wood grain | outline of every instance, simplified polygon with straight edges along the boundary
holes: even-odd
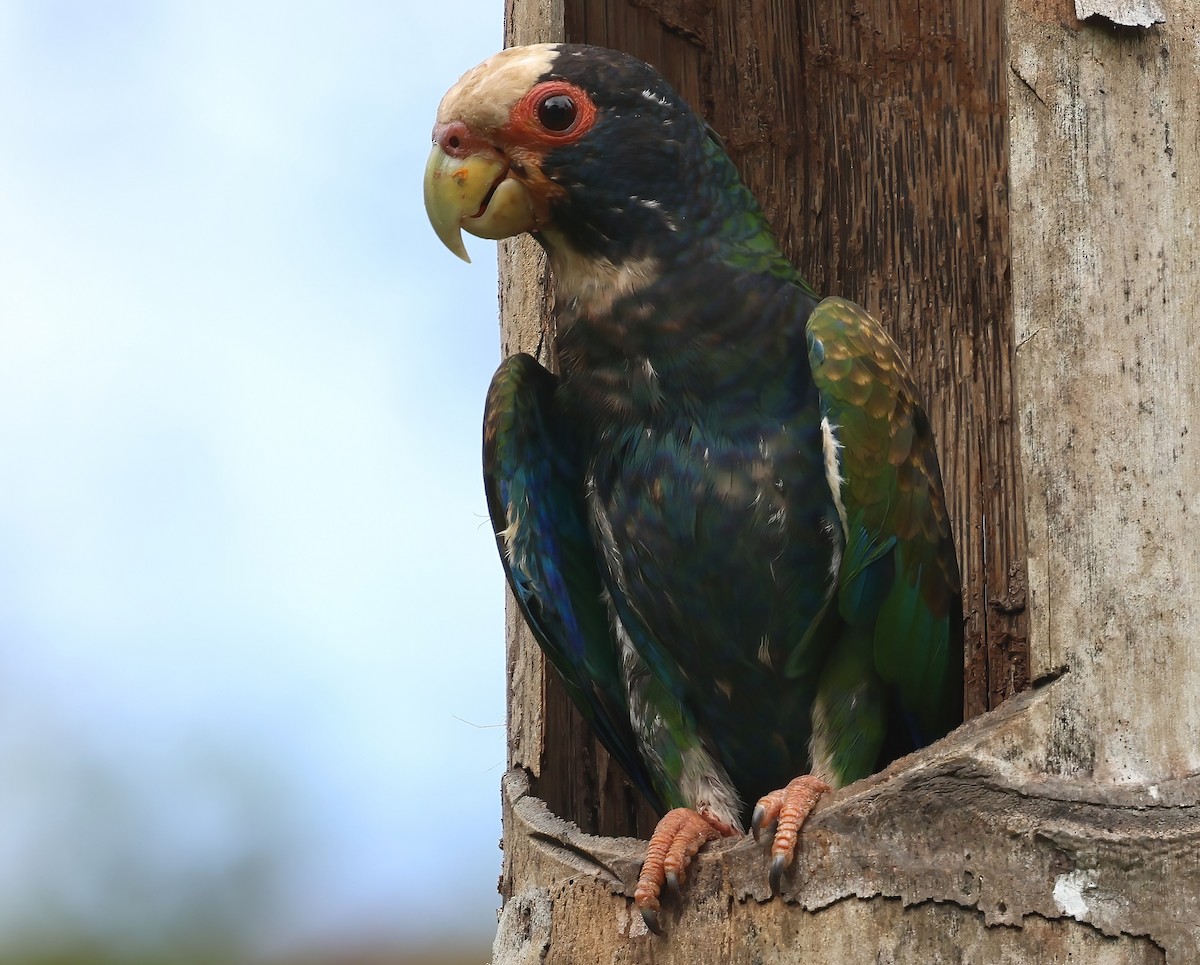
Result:
[[[1200,314],[1200,86],[1200,9],[1176,4],[1166,25],[1148,30],[1115,29],[1096,17],[1070,30],[1060,26],[1072,7],[1025,1],[1011,5],[1013,112],[1012,168],[1013,267],[1022,449],[1028,492],[1031,610],[1037,672],[1068,666],[1062,701],[1040,753],[1048,771],[1145,784],[1200,771],[1200,447],[1195,439],[1200,419]]]

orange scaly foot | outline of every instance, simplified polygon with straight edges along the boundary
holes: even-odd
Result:
[[[783,872],[792,864],[799,830],[822,794],[829,792],[832,787],[813,775],[802,775],[792,780],[785,788],[771,792],[760,799],[753,812],[751,827],[756,840],[760,838],[761,833],[772,825],[776,825],[771,851],[769,881],[772,892],[778,895]]]
[[[656,934],[662,934],[658,919],[660,908],[659,896],[664,884],[672,894],[678,895],[680,886],[686,878],[686,869],[701,846],[720,837],[738,835],[738,830],[714,815],[685,808],[677,808],[668,812],[658,823],[649,843],[634,898],[648,928]]]

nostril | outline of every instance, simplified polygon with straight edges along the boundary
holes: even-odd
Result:
[[[454,121],[437,125],[434,131],[434,139],[441,146],[443,150],[457,157],[464,156],[477,146],[478,139],[474,136],[465,123],[461,121]]]

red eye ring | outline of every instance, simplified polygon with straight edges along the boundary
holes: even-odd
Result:
[[[514,133],[519,133],[521,140],[530,140],[550,146],[572,142],[583,136],[594,125],[597,111],[592,99],[581,87],[563,80],[550,80],[538,84],[525,94],[512,110],[509,128]]]

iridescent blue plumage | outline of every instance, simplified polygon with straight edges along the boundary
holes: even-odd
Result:
[[[526,354],[516,354],[505,361],[494,378],[488,394],[484,432],[485,483],[490,516],[499,529],[498,538],[513,595],[541,647],[560,674],[573,701],[648,800],[657,808],[660,800],[649,779],[633,734],[619,654],[614,646],[584,500],[582,457],[553,402],[557,379]]]
[[[656,806],[697,808],[715,828],[744,827],[757,799],[809,771],[834,787],[848,783],[947,732],[961,717],[962,636],[959,579],[930,426],[895,344],[866,312],[842,298],[819,299],[782,255],[732,163],[704,125],[650,67],[615,52],[553,44],[505,53],[467,75],[442,103],[434,162],[466,184],[471,163],[496,179],[453,207],[458,224],[491,236],[529,229],[546,249],[555,278],[555,376],[525,355],[504,362],[489,393],[485,430],[485,468],[491,513],[514,594],[543,648],[602,739]],[[524,207],[502,211],[491,201],[510,185]],[[449,215],[434,204],[430,214],[445,239]],[[478,103],[493,80],[498,104]]]

